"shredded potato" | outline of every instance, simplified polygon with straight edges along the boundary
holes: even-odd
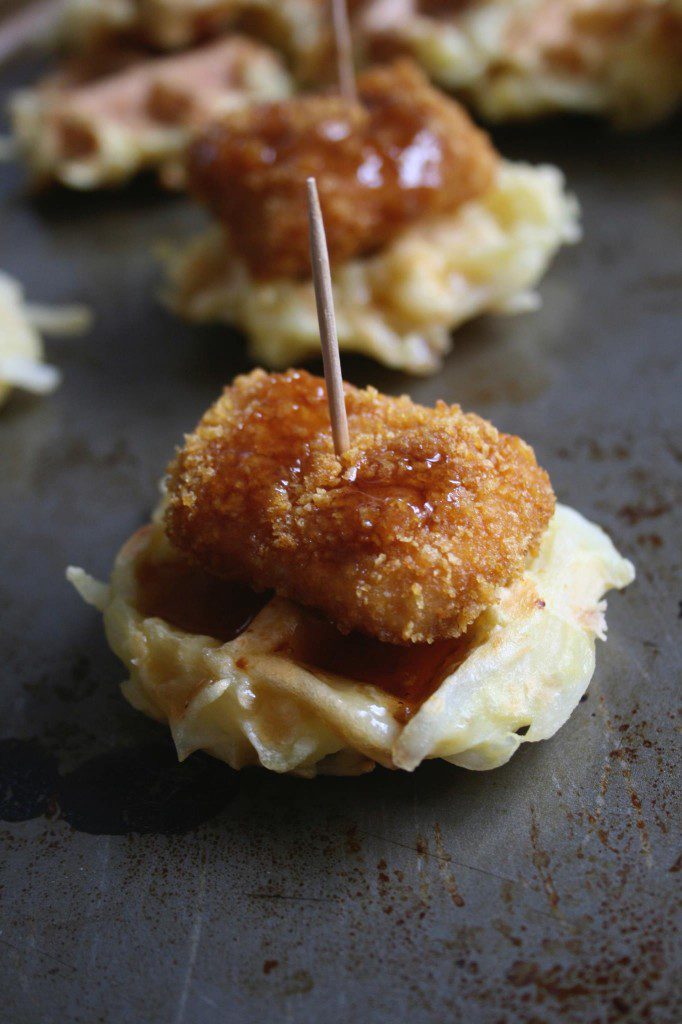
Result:
[[[438,84],[457,92],[480,113],[493,120],[533,117],[556,111],[580,111],[607,116],[625,128],[656,122],[673,112],[682,100],[682,5],[679,0],[467,0],[456,3],[425,4],[415,0],[363,0],[349,3],[359,65],[399,53],[412,55]],[[71,46],[92,47],[115,38],[133,39],[164,50],[185,47],[245,20],[245,24],[286,53],[301,83],[329,82],[334,64],[334,50],[326,0],[67,0],[61,33]]]
[[[682,99],[682,7],[678,0],[472,0],[451,13],[436,17],[421,13],[415,0],[369,0],[356,29],[367,47],[390,47],[414,56],[435,82],[458,93],[482,115],[492,120],[526,118],[563,110],[601,114],[628,128],[660,121],[676,109]]]
[[[122,692],[133,706],[170,727],[180,759],[201,748],[238,769],[252,764],[309,777],[321,773],[355,775],[376,765],[413,770],[426,758],[440,757],[473,770],[493,769],[505,763],[522,743],[549,738],[564,724],[589,684],[595,667],[595,642],[605,631],[603,594],[612,587],[623,588],[635,578],[633,566],[619,555],[605,533],[569,508],[559,506],[536,555],[513,585],[503,589],[473,627],[475,642],[462,664],[448,676],[405,725],[395,716],[396,698],[377,687],[302,666],[282,653],[282,641],[292,634],[302,614],[299,606],[280,598],[271,599],[237,639],[224,643],[210,637],[187,633],[158,618],[145,618],[136,607],[136,564],[151,552],[155,559],[172,558],[174,553],[158,522],[142,529],[122,548],[108,587],[73,567],[66,574],[85,600],[102,611],[108,640],[130,674]]]
[[[536,307],[538,299],[534,289],[561,244],[575,242],[579,237],[577,201],[565,191],[562,174],[554,167],[503,163],[494,188],[485,196],[464,206],[451,216],[437,217],[407,229],[376,255],[352,260],[334,270],[334,296],[340,348],[366,354],[387,365],[417,374],[434,373],[451,346],[450,331],[482,312],[513,313]],[[246,331],[254,360],[273,368],[282,368],[319,353],[319,332],[312,281],[277,280],[262,282],[254,280],[220,228],[212,229],[166,259],[171,282],[166,297],[173,309],[190,320],[205,321],[222,320]]]
[[[88,310],[78,306],[56,309],[48,307],[26,305],[20,283],[0,271],[0,405],[6,400],[13,386],[38,394],[47,394],[57,387],[61,378],[58,370],[43,362],[43,345],[40,333],[69,334],[80,333],[88,328],[91,318]]]

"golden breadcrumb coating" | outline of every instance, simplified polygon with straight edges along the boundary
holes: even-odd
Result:
[[[333,452],[324,380],[299,370],[271,375],[259,370],[237,378],[205,415],[170,467],[166,530],[172,542],[210,572],[280,594],[324,613],[343,631],[357,630],[392,643],[423,642],[459,635],[492,600],[496,588],[510,583],[522,570],[527,556],[535,549],[554,511],[554,497],[547,474],[537,465],[532,449],[517,437],[501,434],[485,420],[439,401],[434,409],[345,384],[351,446],[340,462]]]
[[[307,176],[316,176],[332,264],[380,248],[409,224],[431,215],[448,213],[489,190],[495,174],[497,157],[486,135],[475,127],[462,107],[432,88],[422,73],[407,60],[389,67],[375,68],[358,78],[362,103],[353,103],[336,96],[306,96],[238,112],[211,126],[189,149],[189,178],[192,189],[224,223],[236,247],[256,277],[293,277],[310,275],[310,263],[305,184]]]

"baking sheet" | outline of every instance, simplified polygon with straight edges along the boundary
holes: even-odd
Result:
[[[679,346],[682,281],[679,124],[642,136],[624,137],[588,122],[565,121],[495,133],[508,156],[559,163],[584,206],[585,241],[561,254],[542,286],[542,311],[514,319],[484,319],[462,330],[443,372],[433,379],[413,380],[359,359],[343,359],[346,378],[423,400],[454,399],[531,441],[562,499],[603,525],[638,568],[637,583],[609,600],[609,644],[599,646],[597,672],[587,697],[554,740],[522,748],[507,767],[482,775],[431,762],[410,775],[377,770],[363,779],[302,781],[250,770],[240,775],[200,754],[179,767],[164,731],[127,707],[118,692],[122,669],[107,648],[98,617],[63,580],[68,562],[105,577],[120,542],[148,516],[166,460],[224,382],[249,365],[242,342],[221,328],[192,328],[175,321],[154,299],[162,279],[149,247],[158,239],[182,239],[202,219],[182,198],[159,195],[149,183],[102,197],[55,192],[38,200],[28,197],[18,168],[0,167],[0,267],[20,278],[33,302],[86,302],[96,311],[96,328],[86,338],[48,342],[49,358],[64,370],[64,386],[47,400],[15,394],[0,415],[0,570],[2,890],[0,973],[4,1020],[17,1024],[83,1022],[361,1022],[677,1021],[682,1008],[675,980],[680,862],[674,720],[680,682],[679,477],[681,456]],[[31,77],[32,65],[22,61],[3,72],[4,88]]]

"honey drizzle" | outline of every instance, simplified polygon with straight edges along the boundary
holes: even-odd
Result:
[[[301,607],[300,620],[291,637],[276,649],[276,653],[287,656],[303,667],[373,686],[396,698],[398,705],[394,713],[397,720],[404,724],[438,687],[445,677],[464,661],[472,647],[470,634],[429,644],[393,645],[359,633],[343,634],[328,620]],[[246,630],[257,614],[270,601],[271,593],[258,594],[246,586],[218,578],[180,558],[164,561],[140,560],[136,567],[136,607],[143,616],[158,618],[187,633],[212,637],[225,643],[235,639]]]
[[[399,703],[394,716],[401,722],[406,722],[437,689],[445,677],[461,665],[473,647],[471,634],[426,644],[393,645],[356,632],[346,635],[339,632],[333,624],[306,611],[289,641],[280,648],[280,653],[285,653],[304,667],[374,686],[395,697]]]
[[[258,594],[248,587],[213,576],[185,560],[179,558],[165,561],[140,560],[136,567],[136,605],[142,616],[161,618],[171,625],[188,633],[209,636],[225,642],[232,641],[245,631],[258,613],[270,601],[271,593]]]

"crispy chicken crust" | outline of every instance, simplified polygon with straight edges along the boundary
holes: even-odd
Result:
[[[237,378],[203,418],[170,467],[166,530],[173,543],[213,574],[249,583],[256,590],[269,589],[325,614],[342,632],[356,630],[392,643],[428,642],[461,634],[492,599],[496,588],[507,585],[522,571],[527,556],[534,552],[554,510],[554,497],[547,473],[537,465],[532,449],[517,437],[501,434],[485,420],[439,401],[434,409],[345,384],[351,446],[340,462],[333,451],[324,381],[301,370],[272,375],[259,370]]]
[[[189,157],[189,186],[223,223],[256,278],[309,276],[310,270],[305,184],[307,176],[316,176],[325,223],[330,260],[337,264],[380,248],[409,224],[428,216],[451,212],[490,189],[498,161],[488,137],[474,126],[463,108],[431,87],[421,72],[410,61],[400,61],[391,66],[372,69],[358,79],[362,104],[354,104],[336,96],[307,96],[239,112],[211,126],[191,147]]]

